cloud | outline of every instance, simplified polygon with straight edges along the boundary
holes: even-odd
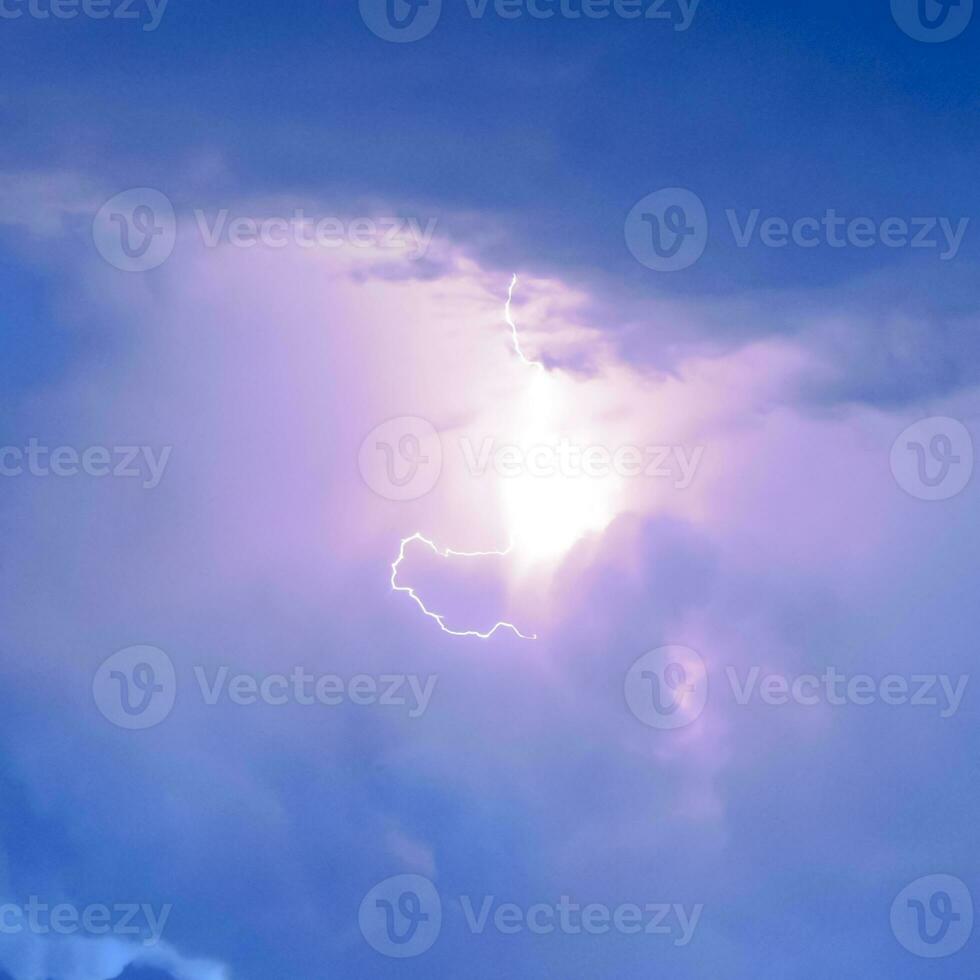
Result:
[[[871,903],[915,857],[889,859],[907,834],[900,829],[865,852],[857,843],[876,834],[881,812],[864,779],[873,766],[889,804],[932,814],[953,858],[963,853],[965,810],[939,803],[924,758],[930,749],[965,756],[969,741],[927,715],[869,712],[786,711],[734,704],[720,681],[727,665],[801,671],[831,661],[857,671],[965,669],[973,618],[965,591],[978,529],[970,493],[951,503],[952,523],[905,495],[888,470],[891,442],[924,407],[851,397],[860,372],[833,362],[831,337],[852,338],[848,320],[774,340],[762,326],[738,345],[674,344],[653,323],[640,361],[615,336],[617,298],[524,272],[513,310],[528,352],[550,364],[543,393],[515,352],[501,310],[511,271],[485,267],[452,240],[439,240],[428,268],[368,249],[208,249],[185,221],[172,260],[145,277],[110,268],[68,228],[49,252],[76,304],[63,315],[100,323],[101,346],[76,360],[60,381],[18,397],[9,430],[52,446],[174,446],[164,479],[151,492],[126,479],[10,479],[1,506],[0,614],[5,625],[0,727],[12,808],[0,813],[15,894],[56,890],[81,903],[138,894],[174,903],[171,942],[207,963],[189,966],[174,953],[162,968],[210,980],[225,962],[235,977],[366,975],[373,962],[355,930],[358,901],[379,879],[403,869],[432,876],[446,895],[486,891],[517,900],[573,892],[586,901],[704,901],[710,906],[699,956],[670,962],[682,980],[728,963],[732,931],[752,926],[739,904],[764,869],[797,868],[772,928],[803,929],[792,893],[831,876]],[[520,517],[534,530],[559,508],[575,520],[589,516],[557,550],[472,571],[475,593],[418,556],[405,571],[461,616],[506,614],[538,631],[542,640],[462,641],[442,634],[387,583],[400,538],[418,529],[461,551],[502,546]],[[204,705],[194,684],[194,665],[266,674],[299,665],[346,675],[406,670],[440,678],[424,718],[349,704],[334,710]],[[666,476],[573,477],[557,484],[468,471],[459,441],[539,442],[559,433],[581,446],[704,449],[692,481],[682,488],[675,456]],[[699,650],[719,684],[699,721],[674,737],[642,726],[624,704],[623,676],[645,650],[675,641]],[[94,708],[91,675],[108,654],[134,643],[155,643],[174,659],[181,688],[172,718],[141,734],[114,729]],[[429,420],[441,435],[445,469],[432,493],[405,503],[375,495],[356,469],[361,440],[383,421],[407,414]],[[74,971],[122,969],[132,949],[81,941],[66,947]],[[514,976],[575,967],[582,950],[528,949]],[[473,946],[449,932],[419,970],[473,963]],[[926,384],[947,394],[928,408],[970,418],[976,392]],[[627,971],[641,959],[635,948],[602,945],[603,961]],[[675,336],[700,312],[676,304],[668,311]],[[906,787],[904,751],[921,761],[922,787]],[[31,945],[20,972],[47,967]],[[842,769],[842,747],[855,744],[855,765]],[[874,389],[885,369],[872,362],[866,384]],[[29,819],[35,845],[17,837]],[[57,877],[44,855],[59,854]]]
[[[164,942],[150,952],[136,943],[114,938],[48,937],[24,933],[15,936],[5,935],[0,943],[0,962],[11,973],[13,980],[48,980],[52,977],[62,980],[112,980],[130,966],[150,966],[165,971],[175,980],[229,980],[230,974],[225,966],[202,960],[188,960]]]

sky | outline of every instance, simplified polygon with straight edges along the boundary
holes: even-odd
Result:
[[[563,978],[965,978],[980,970],[980,883],[976,575],[980,525],[973,447],[980,424],[980,236],[976,182],[980,25],[971,0],[778,5],[754,0],[297,0],[280,8],[247,0],[0,0],[0,898],[0,980],[405,980],[464,972],[475,980]]]

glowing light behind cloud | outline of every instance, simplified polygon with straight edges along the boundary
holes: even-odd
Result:
[[[620,495],[619,478],[612,473],[596,478],[565,472],[559,464],[549,476],[526,471],[501,481],[501,494],[507,523],[516,544],[515,551],[520,567],[526,572],[535,564],[555,564],[583,535],[603,530],[615,516]],[[571,440],[577,445],[588,444],[588,433],[573,419],[576,381],[560,371],[535,377],[524,400],[528,421],[516,443],[527,460],[540,449],[549,449],[559,453],[561,440]]]
[[[573,474],[563,467],[551,465],[543,472],[529,468],[500,482],[501,500],[511,544],[504,550],[462,552],[451,548],[441,548],[419,531],[401,540],[399,553],[391,568],[391,589],[408,594],[425,616],[434,621],[442,631],[453,636],[489,639],[503,629],[523,639],[536,639],[535,635],[527,635],[511,622],[499,621],[487,630],[448,627],[446,614],[434,612],[412,586],[398,583],[398,573],[408,546],[417,541],[447,560],[516,555],[516,568],[523,578],[537,565],[554,565],[584,534],[604,529],[615,515],[616,478],[607,473],[602,480]],[[517,405],[519,433],[511,448],[520,451],[526,461],[537,453],[558,454],[560,443],[569,439],[568,412],[574,404],[574,379],[560,371],[548,372],[542,362],[529,359],[524,352],[512,313],[513,294],[519,278],[515,275],[511,279],[503,316],[510,329],[515,354],[530,370],[526,388]]]

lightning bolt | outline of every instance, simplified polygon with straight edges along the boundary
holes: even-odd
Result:
[[[520,344],[517,328],[515,323],[512,317],[511,308],[514,290],[518,282],[518,276],[514,274],[508,290],[508,297],[505,306],[505,320],[511,329],[513,343],[516,352],[522,361],[529,366],[533,366],[543,371],[545,368],[541,362],[529,360],[524,354]]]
[[[391,583],[393,591],[407,593],[416,603],[425,615],[435,621],[443,632],[453,636],[466,637],[474,637],[486,640],[493,636],[498,630],[510,630],[519,638],[529,640],[537,640],[536,634],[525,635],[514,625],[508,622],[498,622],[486,633],[475,630],[456,631],[446,626],[444,615],[429,610],[415,591],[409,586],[397,584],[398,568],[404,559],[407,546],[418,540],[439,556],[445,558],[461,557],[465,558],[495,556],[505,556],[512,550],[513,544],[503,551],[473,552],[461,552],[450,549],[440,550],[436,544],[418,532],[411,536],[402,540],[398,557],[391,565]]]
[[[408,546],[415,542],[422,543],[438,556],[446,559],[483,557],[508,555],[513,547],[513,540],[505,551],[462,552],[447,548],[442,550],[431,540],[417,532],[401,540],[398,557],[392,562],[390,583],[393,591],[406,593],[418,606],[425,616],[435,621],[441,630],[448,635],[460,637],[473,637],[485,640],[489,639],[499,630],[509,630],[522,640],[538,640],[537,634],[525,635],[514,624],[503,621],[498,622],[487,632],[472,630],[456,631],[446,625],[444,615],[428,609],[420,597],[411,586],[397,584],[398,570],[405,558]],[[512,316],[511,308],[514,290],[519,278],[514,274],[511,281],[505,306],[505,322],[510,326],[515,352],[526,365],[545,371],[545,367],[541,362],[529,360],[524,354],[520,344],[517,328]]]

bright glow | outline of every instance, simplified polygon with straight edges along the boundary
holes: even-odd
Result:
[[[589,533],[603,530],[615,518],[619,481],[612,473],[599,477],[590,477],[581,471],[581,460],[574,460],[572,466],[562,465],[559,450],[562,440],[580,447],[592,444],[584,432],[569,432],[561,420],[573,417],[576,381],[560,372],[542,373],[534,378],[525,397],[525,417],[530,420],[517,441],[526,459],[533,458],[534,451],[552,450],[545,456],[552,473],[527,472],[500,480],[507,527],[511,533],[518,561],[525,571],[534,565],[555,563],[579,540]]]
[[[443,559],[514,555],[516,564],[524,575],[543,565],[555,564],[584,534],[603,530],[615,516],[620,483],[614,476],[591,477],[582,471],[580,459],[574,470],[561,464],[544,474],[526,469],[520,475],[501,477],[501,495],[506,523],[511,533],[511,544],[506,551],[462,552],[440,548],[418,532],[402,540],[397,559],[392,564],[391,589],[408,594],[427,617],[433,619],[442,631],[451,635],[488,639],[499,630],[509,630],[522,639],[533,639],[511,623],[499,622],[487,632],[449,629],[444,615],[430,610],[411,587],[397,584],[398,570],[405,557],[407,546],[419,541]],[[581,448],[596,444],[585,431],[569,432],[562,422],[581,413],[581,382],[559,371],[548,372],[542,362],[528,359],[523,350],[512,312],[512,298],[519,278],[515,275],[511,279],[503,317],[510,328],[514,349],[521,361],[534,370],[517,416],[524,420],[516,443],[527,459],[537,450],[550,449],[553,462],[563,441]]]

